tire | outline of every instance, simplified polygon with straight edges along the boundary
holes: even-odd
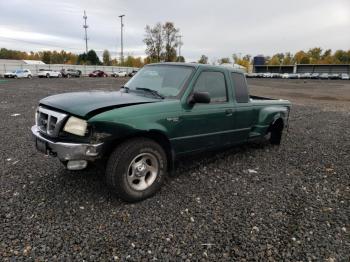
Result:
[[[71,75],[69,74],[68,73],[67,78],[71,78]]]
[[[46,78],[50,78],[50,74],[46,74]]]
[[[63,76],[60,74],[58,74],[58,78],[61,78]]]
[[[31,79],[32,77],[32,75],[28,75],[28,79]]]
[[[277,120],[272,126],[271,124],[270,131],[270,135],[271,133],[270,139],[270,143],[273,145],[280,145],[281,143],[282,136],[283,132],[283,127],[284,127],[282,119],[281,121],[279,121]]]
[[[16,75],[15,74],[14,79],[17,79],[19,77]]]
[[[107,163],[106,174],[106,181],[109,187],[123,200],[127,202],[135,202],[143,200],[152,196],[159,191],[167,174],[167,157],[162,147],[157,143],[150,139],[144,138],[136,138],[125,142],[117,147],[110,156]]]

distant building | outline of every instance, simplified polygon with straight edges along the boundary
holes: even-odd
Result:
[[[32,65],[45,65],[45,63],[39,60],[24,60],[6,59],[0,59],[0,65]]]
[[[260,66],[265,65],[266,60],[264,56],[262,55],[257,55],[259,56],[255,56],[253,59],[253,66]]]
[[[294,65],[254,65],[253,72],[256,73],[326,73],[331,74],[335,73],[337,74],[346,73],[350,74],[350,64],[296,64]]]
[[[22,60],[25,64],[32,65],[44,65],[46,64],[42,61],[40,60]]]

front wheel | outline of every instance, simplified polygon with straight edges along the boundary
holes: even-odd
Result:
[[[152,140],[144,138],[136,138],[128,141],[118,146],[110,156],[107,164],[106,173],[106,179],[107,183],[120,198],[128,202],[135,202],[143,200],[155,194],[161,187],[164,181],[167,171],[167,160],[166,155],[162,147],[157,143]]]
[[[50,78],[50,74],[46,74],[46,78]]]

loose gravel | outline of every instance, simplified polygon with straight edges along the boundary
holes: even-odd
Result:
[[[285,261],[350,261],[350,111],[327,111],[316,106],[294,106],[291,117],[289,132],[279,148],[262,141],[219,152],[208,153],[183,159],[160,192],[152,198],[136,204],[125,204],[109,192],[103,180],[103,173],[96,168],[79,172],[66,171],[57,160],[37,153],[31,140],[30,128],[34,121],[34,112],[39,99],[52,94],[81,90],[110,90],[121,85],[124,80],[108,79],[41,79],[1,81],[0,86],[0,136],[1,140],[0,165],[0,261],[7,261],[68,261],[75,260],[98,261],[128,260],[133,261],[147,260],[228,261],[236,260]]]

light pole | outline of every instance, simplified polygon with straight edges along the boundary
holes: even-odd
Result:
[[[122,65],[124,61],[123,48],[123,28],[124,26],[123,21],[123,17],[126,15],[120,15],[119,17],[121,20],[121,55],[120,57],[121,63]]]

